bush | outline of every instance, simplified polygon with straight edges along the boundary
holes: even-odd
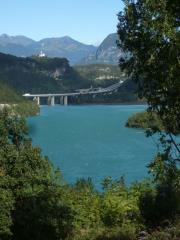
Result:
[[[136,128],[151,129],[156,129],[163,130],[163,126],[161,121],[154,112],[153,114],[146,111],[138,113],[137,113],[130,117],[126,123],[126,127]]]

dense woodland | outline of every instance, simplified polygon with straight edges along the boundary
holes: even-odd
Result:
[[[4,54],[0,53],[0,79],[11,86],[18,90],[22,92],[39,93],[60,92],[64,92],[73,88],[77,88],[81,86],[87,86],[87,84],[78,74],[73,68],[69,66],[67,59],[57,58],[40,58],[35,56],[30,58],[22,58]]]
[[[5,84],[0,82],[0,109],[4,107],[3,106],[4,104],[12,108],[14,112],[21,115],[22,116],[31,116],[35,115],[39,113],[39,108],[35,102],[29,101],[23,98],[21,94],[11,87]]]
[[[101,192],[95,191],[91,179],[80,179],[72,186],[64,182],[63,177],[59,169],[55,169],[47,157],[42,156],[41,151],[38,147],[34,147],[28,136],[28,131],[24,119],[18,115],[12,114],[13,110],[5,109],[0,113],[0,239],[5,240],[37,240],[63,239],[72,240],[133,240],[138,239],[157,240],[180,240],[180,171],[179,167],[180,157],[180,143],[178,142],[177,131],[180,127],[180,88],[179,61],[180,37],[179,33],[180,21],[180,8],[177,0],[160,0],[136,1],[126,0],[124,11],[119,13],[118,33],[122,49],[131,53],[129,59],[120,59],[120,68],[135,80],[138,86],[139,97],[147,99],[149,113],[154,113],[161,122],[163,127],[163,131],[159,128],[152,128],[148,130],[147,135],[159,134],[160,138],[157,143],[161,146],[157,154],[147,168],[150,174],[148,179],[142,182],[135,183],[130,186],[125,186],[124,179],[120,176],[119,180],[113,181],[110,176],[104,179]]]

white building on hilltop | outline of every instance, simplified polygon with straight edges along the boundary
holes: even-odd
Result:
[[[40,54],[37,56],[41,58],[46,57],[46,54],[42,52],[44,51],[41,50]]]

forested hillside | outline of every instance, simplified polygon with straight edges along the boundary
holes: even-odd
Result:
[[[22,92],[22,93],[27,92],[34,93],[32,92],[40,93],[59,92],[63,92],[67,91],[81,87],[89,87],[88,81],[79,76],[77,72],[73,68],[69,66],[69,64],[67,60],[63,58],[40,58],[36,57],[28,58],[24,58],[16,57],[11,55],[7,55],[0,53],[0,78],[7,84]]]
[[[120,70],[118,66],[105,64],[91,64],[87,65],[80,65],[74,66],[74,69],[78,72],[80,76],[86,79],[90,80],[91,84],[94,86],[107,86],[121,80],[122,81],[126,80],[127,78]]]
[[[13,103],[17,103],[21,102],[23,98],[12,88],[1,82],[0,83],[0,103],[3,104]]]
[[[103,64],[101,65],[97,64],[82,66],[77,66],[73,68],[69,65],[67,59],[62,58],[40,58],[36,56],[29,58],[24,58],[16,57],[11,55],[7,55],[0,53],[0,81],[12,87],[20,92],[21,94],[26,93],[61,93],[74,91],[80,88],[101,87],[105,87],[120,81],[126,80],[126,76],[122,74],[118,67],[119,66],[115,66]],[[123,86],[114,94],[107,94],[94,96],[85,96],[79,97],[75,103],[115,103],[123,102],[136,101],[137,99],[135,92],[136,86],[129,80],[124,82]]]
[[[4,106],[9,107],[10,107],[14,110],[13,111],[23,116],[30,116],[39,113],[39,108],[35,102],[29,101],[23,98],[20,93],[19,93],[14,89],[7,85],[1,82],[0,83],[0,109],[4,108]]]

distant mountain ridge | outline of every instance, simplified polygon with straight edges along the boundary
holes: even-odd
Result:
[[[20,57],[26,57],[39,54],[41,50],[49,57],[54,57],[67,58],[70,62],[72,65],[76,63],[82,59],[83,58],[87,56],[92,52],[96,51],[97,47],[94,46],[81,43],[67,36],[56,38],[46,38],[39,41],[35,41],[31,39],[24,36],[10,36],[6,34],[2,34],[1,36],[0,34],[0,52],[13,55]]]
[[[96,47],[92,45],[88,45],[77,41],[68,36],[61,37],[57,38],[46,38],[39,41],[35,41],[31,39],[24,36],[10,36],[6,34],[0,35],[0,52],[17,56],[22,57],[27,57],[39,54],[41,50],[49,57],[53,57],[66,58],[68,59],[71,65],[75,65],[79,64],[83,65],[90,64],[105,64],[118,65],[119,58],[124,57],[123,51],[119,48],[117,46],[118,35],[115,33],[109,34],[99,46],[100,47]]]
[[[9,44],[14,44],[18,45],[27,46],[31,44],[35,43],[35,41],[27,37],[19,35],[17,36],[10,36],[6,34],[2,34],[1,36],[0,34],[0,45],[4,45],[5,46]]]

